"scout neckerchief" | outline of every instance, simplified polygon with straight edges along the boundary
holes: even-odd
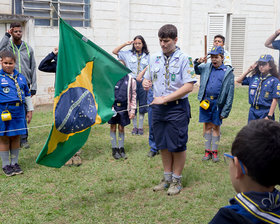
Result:
[[[260,79],[260,81],[258,86],[256,92],[253,103],[253,106],[257,106],[257,102],[258,102],[261,90],[261,86],[263,81],[264,81],[269,77],[272,75],[268,74],[268,75],[264,77],[263,78],[261,74]]]
[[[165,83],[169,89],[170,83],[170,78],[169,67],[169,63],[171,58],[171,54],[170,56],[165,56],[164,54],[165,64],[164,62],[165,70]]]
[[[250,198],[243,193],[240,193],[236,195],[235,198],[239,205],[245,209],[247,211],[258,219],[264,221],[265,223],[269,223],[272,224],[276,223],[280,224],[280,215],[277,214],[273,212],[262,210],[258,204],[257,204]]]
[[[14,55],[15,53],[15,49],[17,49],[18,58],[19,72],[20,74],[21,72],[21,63],[20,56],[20,52],[22,45],[22,43],[24,43],[26,47],[28,56],[30,59],[30,54],[29,49],[27,44],[23,41],[22,42],[19,48],[16,47],[12,41],[11,39],[10,41],[13,51]]]
[[[13,75],[5,73],[5,75],[6,75],[15,82],[16,90],[17,88],[17,93],[21,103],[22,103],[22,96],[20,87],[17,80],[18,75],[14,75],[16,76],[14,78]]]
[[[137,52],[136,51],[138,65],[137,68],[137,74],[135,75],[138,75],[140,71],[140,64],[143,53],[141,54],[140,54]]]

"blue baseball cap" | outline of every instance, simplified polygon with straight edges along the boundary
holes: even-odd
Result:
[[[274,61],[274,59],[271,55],[267,54],[263,54],[265,55],[261,55],[258,61],[259,62],[265,62]]]
[[[208,54],[209,55],[218,55],[219,54],[224,55],[224,51],[223,47],[219,46],[213,46],[211,50]]]

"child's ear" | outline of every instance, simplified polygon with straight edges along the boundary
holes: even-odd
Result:
[[[237,157],[234,157],[234,161],[235,173],[235,177],[236,179],[240,179],[244,174],[243,174],[241,166],[239,161]]]

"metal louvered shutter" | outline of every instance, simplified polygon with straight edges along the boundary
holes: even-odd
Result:
[[[208,14],[208,28],[207,43],[207,47],[208,51],[212,48],[213,44],[214,36],[220,34],[224,36],[226,36],[226,29],[227,15],[225,14]]]
[[[244,17],[232,17],[231,20],[231,25],[230,46],[230,51],[231,55],[232,65],[234,68],[234,73],[236,77],[241,75],[243,73],[244,59],[245,38],[246,24],[246,18]]]

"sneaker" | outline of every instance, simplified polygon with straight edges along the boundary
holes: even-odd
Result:
[[[121,147],[120,149],[119,147],[119,152],[121,157],[125,159],[127,159],[127,156],[126,155],[123,147]]]
[[[212,161],[215,162],[219,162],[218,153],[218,151],[217,150],[213,150],[212,153]]]
[[[72,166],[73,164],[73,157],[69,159],[65,164],[65,166]]]
[[[115,157],[113,158],[117,160],[118,159],[122,158],[119,152],[119,149],[117,148],[112,148],[112,156]]]
[[[30,148],[30,146],[28,142],[22,142],[20,145],[21,148],[25,148],[26,149]]]
[[[137,135],[138,133],[138,129],[137,128],[133,128],[132,133],[132,135]]]
[[[9,165],[7,165],[3,168],[2,169],[3,171],[6,176],[11,176],[15,175],[13,168]]]
[[[11,165],[11,166],[15,175],[22,174],[23,174],[23,172],[19,164],[15,163],[17,164]]]
[[[202,157],[202,161],[210,160],[212,157],[212,152],[209,150],[205,150],[205,154],[203,158]]]
[[[138,131],[138,135],[143,135],[144,134],[144,130],[141,128],[139,128]]]
[[[174,195],[179,194],[182,188],[182,186],[181,181],[175,178],[174,177],[171,183],[169,188],[168,189],[167,194],[170,196]]]
[[[147,156],[151,158],[159,154],[158,150],[157,152],[153,151],[149,151]]]
[[[82,164],[82,160],[80,156],[78,156],[80,155],[76,153],[72,158],[72,165],[77,166],[83,165]]]
[[[170,184],[170,182],[164,180],[166,179],[163,178],[160,183],[161,184],[156,185],[153,189],[154,192],[158,191],[167,190]]]

